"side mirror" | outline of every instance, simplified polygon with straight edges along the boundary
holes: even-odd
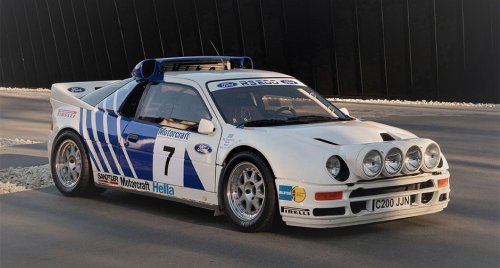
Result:
[[[347,108],[344,107],[340,109],[341,112],[348,116],[350,116],[349,112]]]
[[[212,134],[214,131],[215,133],[215,127],[212,121],[205,119],[202,118],[199,123],[198,128],[198,132],[202,134]]]

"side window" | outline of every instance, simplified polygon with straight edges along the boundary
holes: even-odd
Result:
[[[211,117],[202,99],[194,88],[188,86],[176,84],[152,84],[147,87],[141,99],[135,116],[137,119],[147,121],[174,128],[195,130],[199,122],[202,118],[210,120]]]
[[[135,116],[139,103],[144,92],[146,87],[146,83],[142,83],[137,85],[128,96],[125,101],[121,107],[120,111],[121,115],[125,117],[132,118]]]

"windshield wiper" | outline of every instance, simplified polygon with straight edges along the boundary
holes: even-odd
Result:
[[[246,127],[259,126],[264,126],[281,125],[286,124],[290,121],[287,120],[275,119],[261,119],[259,120],[255,120],[243,122],[235,126],[238,128]]]
[[[350,118],[330,117],[330,116],[311,115],[306,115],[302,116],[297,116],[288,118],[288,120],[297,120],[316,121],[346,121],[353,120]]]

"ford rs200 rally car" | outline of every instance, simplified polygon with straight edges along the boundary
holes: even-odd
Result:
[[[338,109],[305,84],[290,76],[274,72],[255,70],[249,57],[182,57],[143,60],[133,69],[131,78],[120,81],[106,81],[59,83],[52,86],[51,98],[53,126],[50,132],[48,145],[52,175],[58,189],[66,196],[81,195],[113,188],[182,202],[214,210],[217,215],[226,214],[229,220],[244,231],[259,231],[269,229],[277,218],[289,225],[325,228],[397,219],[442,211],[449,202],[449,167],[437,143],[397,128],[373,122],[363,121],[350,117],[346,109]]]

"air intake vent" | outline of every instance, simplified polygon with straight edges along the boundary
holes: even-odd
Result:
[[[320,138],[316,138],[314,139],[328,144],[335,145],[339,145],[339,144],[326,140]]]
[[[391,141],[395,140],[393,136],[392,136],[388,133],[380,133],[381,137],[383,141]]]

